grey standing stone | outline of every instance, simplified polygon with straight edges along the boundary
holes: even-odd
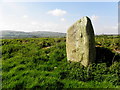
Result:
[[[67,32],[66,43],[67,59],[69,61],[75,62],[79,62],[86,67],[87,66],[92,63],[94,62],[96,54],[95,45],[95,39],[93,27],[90,19],[86,16],[84,17],[76,22],[76,23],[69,28]]]

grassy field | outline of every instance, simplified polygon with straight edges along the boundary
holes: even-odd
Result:
[[[0,56],[0,60],[2,57],[2,67],[0,64],[0,68],[2,68],[2,73],[0,73],[2,76],[2,82],[3,88],[21,89],[28,88],[48,88],[46,89],[53,88],[104,88],[120,88],[120,53],[119,55],[120,47],[120,42],[119,40],[120,36],[96,36],[95,41],[96,39],[96,49],[97,53],[95,63],[92,64],[88,67],[84,67],[78,63],[68,62],[67,63],[66,52],[66,39],[64,38],[34,38],[14,39],[5,39],[1,40],[0,51],[2,48],[2,56]]]

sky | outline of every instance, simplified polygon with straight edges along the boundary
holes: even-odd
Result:
[[[118,34],[120,34],[120,0],[118,3]]]
[[[91,19],[95,34],[118,34],[118,2],[2,2],[4,3],[0,3],[0,31],[7,30],[23,31],[27,32],[38,31],[49,31],[60,32],[64,32],[66,33],[68,28],[76,22],[76,21],[85,16],[87,16]]]

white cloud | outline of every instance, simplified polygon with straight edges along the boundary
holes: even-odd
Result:
[[[46,13],[53,15],[54,16],[62,16],[66,14],[67,12],[65,10],[57,9],[53,9],[55,10],[51,10]]]
[[[105,30],[106,29],[118,30],[118,24],[111,26],[104,26]]]
[[[59,19],[62,21],[66,21],[66,19],[64,18]]]
[[[119,29],[118,28],[118,26],[112,26],[111,28],[115,30]]]
[[[101,28],[102,32],[104,32],[106,34],[118,34],[118,24],[114,25],[108,26],[103,26],[103,28]]]
[[[28,18],[28,16],[27,15],[23,15],[23,18]]]
[[[99,16],[93,15],[91,17],[92,22],[93,21],[97,21],[99,18]]]
[[[32,21],[31,24],[33,25],[37,25],[38,23],[34,21]]]
[[[0,31],[3,30],[8,30],[23,31],[27,32],[38,31],[48,31],[61,32],[65,32],[67,26],[64,22],[64,25],[63,23],[49,22],[50,21],[46,22],[45,22],[34,20],[29,19],[23,20],[19,18],[21,20],[16,19],[18,20],[13,20],[11,19],[3,21],[5,22],[0,23]]]

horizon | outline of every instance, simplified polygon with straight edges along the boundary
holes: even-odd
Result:
[[[118,34],[118,15],[118,3],[116,2],[5,2],[1,4],[0,8],[0,17],[4,17],[2,18],[0,18],[0,31],[10,30],[15,31],[33,32],[38,31],[44,31],[57,32],[66,33],[69,27],[74,24],[77,20],[81,19],[83,16],[87,16],[91,19],[95,34],[95,35],[102,34]]]
[[[0,30],[1,34],[0,34],[2,37],[2,33],[3,31],[10,32],[8,31],[13,32],[19,32],[28,33],[41,32],[52,32],[55,33],[53,32],[57,33],[61,33],[66,34],[68,32],[61,32],[49,31],[33,31],[29,32],[28,30],[28,32],[22,31],[8,30],[2,30],[1,32]],[[96,36],[99,35],[109,35],[107,36],[112,35],[120,35],[119,33],[115,34],[109,34],[111,33],[107,34],[102,33],[100,34],[95,34]]]

